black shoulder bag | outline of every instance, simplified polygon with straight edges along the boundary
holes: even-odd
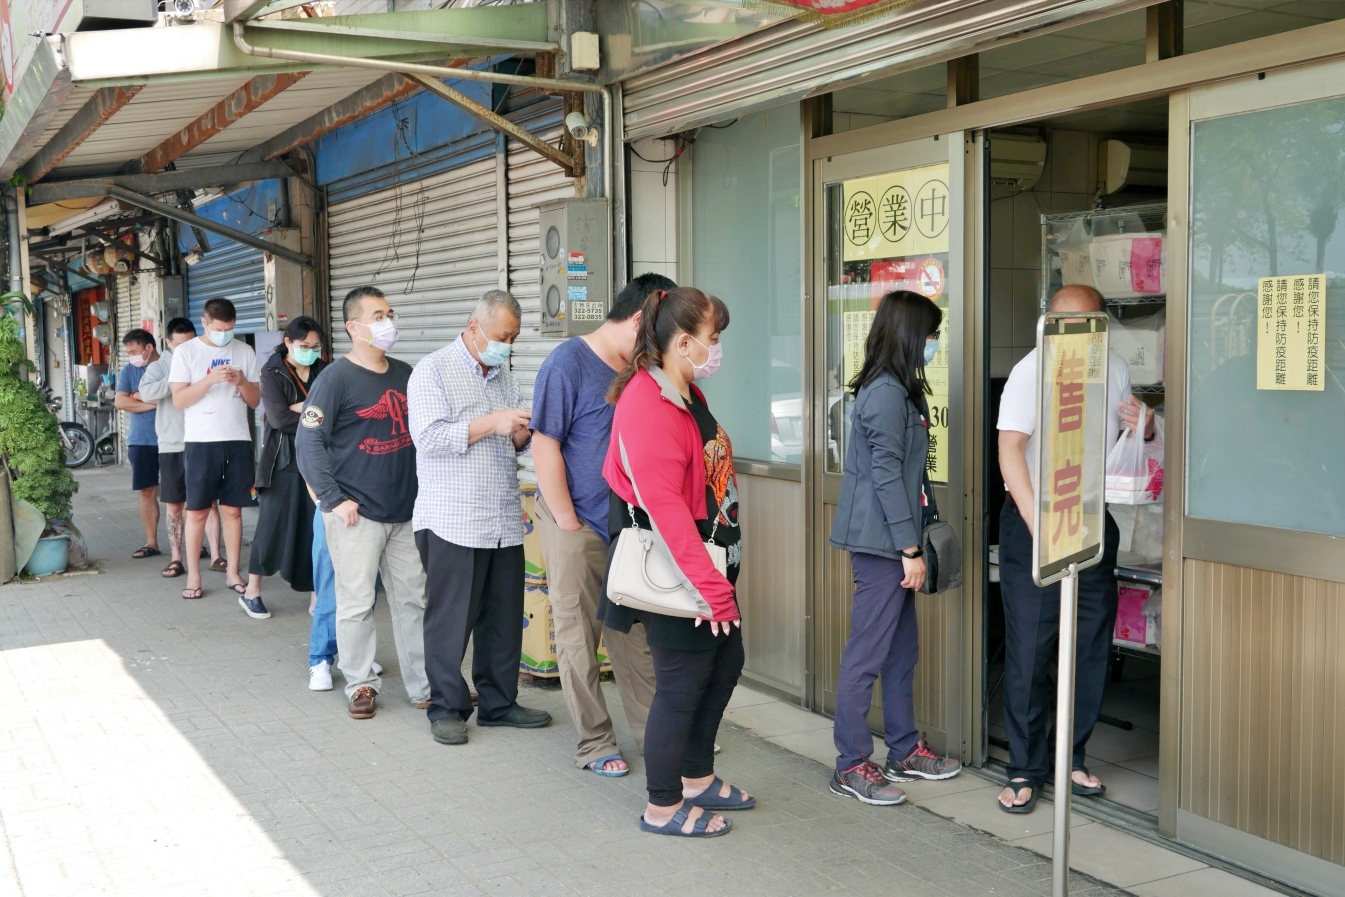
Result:
[[[931,483],[927,471],[922,476],[922,489],[927,501],[923,510],[921,547],[926,565],[926,580],[920,591],[927,594],[935,594],[959,587],[962,582],[962,554],[959,541],[955,528],[949,523],[940,521]]]

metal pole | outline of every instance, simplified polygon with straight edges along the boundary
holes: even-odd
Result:
[[[1060,583],[1060,625],[1058,661],[1054,792],[1053,897],[1068,897],[1068,883],[1073,739],[1078,575],[1077,565],[1071,563],[1068,574]]]

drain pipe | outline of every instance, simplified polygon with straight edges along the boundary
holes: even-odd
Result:
[[[612,120],[612,95],[610,89],[594,83],[455,68],[414,63],[403,63],[371,58],[349,57],[254,46],[245,41],[243,22],[235,21],[232,25],[234,43],[245,55],[322,65],[361,68],[406,75],[420,75],[441,79],[448,78],[496,83],[564,92],[596,93],[601,95],[604,120],[603,137],[603,197],[609,204],[609,230],[614,236],[612,197],[613,141],[616,125]],[[614,255],[609,246],[607,270],[608,295],[614,302]]]
[[[4,192],[4,202],[9,259],[8,268],[9,273],[8,284],[9,292],[24,292],[22,261],[21,236],[19,232],[19,213],[15,187],[7,187]]]

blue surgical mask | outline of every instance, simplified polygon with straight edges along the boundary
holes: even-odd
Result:
[[[937,354],[940,346],[940,341],[936,338],[927,338],[924,354],[925,365],[931,364]]]
[[[320,349],[299,346],[293,348],[290,354],[295,363],[302,366],[310,366],[320,358]]]
[[[503,365],[510,359],[512,348],[511,344],[486,339],[487,345],[484,350],[477,347],[480,362],[489,367],[498,367]],[[476,343],[474,338],[474,347]]]
[[[228,345],[233,339],[233,331],[220,331],[212,330],[207,328],[208,335],[211,342],[218,347],[223,347]]]

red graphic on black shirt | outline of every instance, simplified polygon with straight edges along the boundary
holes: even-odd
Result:
[[[395,390],[387,390],[377,403],[365,408],[356,410],[356,414],[365,419],[389,419],[391,440],[381,440],[370,437],[361,442],[360,448],[370,454],[379,455],[392,453],[412,445],[412,440],[407,428],[407,418],[408,408],[406,395]]]

